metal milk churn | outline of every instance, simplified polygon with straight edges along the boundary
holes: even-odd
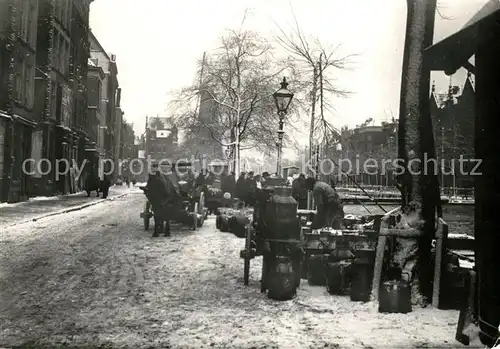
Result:
[[[269,273],[268,280],[268,298],[276,300],[287,300],[292,298],[295,296],[297,287],[296,284],[296,273],[293,267],[291,258],[287,256],[277,256],[274,265]]]
[[[402,278],[398,280],[393,280],[384,282],[381,288],[379,295],[379,313],[408,313],[412,311],[411,298],[411,292],[410,281],[405,280]],[[409,275],[407,274],[409,279]]]
[[[285,240],[300,240],[300,223],[297,217],[298,203],[292,196],[292,191],[290,187],[276,186],[278,187],[274,187],[274,192],[269,203],[265,214],[267,219],[267,225],[269,229],[267,229],[265,238]]]
[[[357,250],[355,253],[355,258],[351,267],[351,275],[352,277],[351,282],[350,297],[351,301],[355,301],[368,302],[370,298],[374,271],[375,257],[376,251],[372,250]]]
[[[326,268],[326,286],[327,290],[330,294],[339,295],[343,295],[349,290],[350,284],[350,274],[351,262],[343,260],[345,261],[328,262]]]

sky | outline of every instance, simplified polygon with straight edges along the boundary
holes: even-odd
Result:
[[[333,72],[338,85],[354,93],[349,97],[331,101],[335,106],[335,113],[329,116],[330,121],[338,128],[344,125],[353,127],[371,117],[378,122],[390,119],[390,115],[398,116],[401,77],[402,55],[406,17],[406,0],[236,0],[94,0],[91,5],[90,24],[92,30],[107,52],[116,54],[117,58],[119,84],[122,89],[122,106],[127,121],[133,123],[136,134],[144,132],[145,116],[169,116],[164,114],[175,90],[191,85],[195,78],[197,61],[201,59],[203,52],[218,48],[218,40],[226,28],[238,28],[246,8],[252,10],[245,26],[272,40],[278,33],[276,23],[288,33],[293,24],[292,8],[304,34],[317,38],[326,46],[336,46],[341,43],[340,55],[357,54],[352,70]],[[438,0],[438,6],[442,17],[436,14],[435,43],[461,28],[487,0]],[[440,73],[432,73],[438,90],[447,91],[449,78]],[[452,84],[462,86],[467,72],[460,70],[452,79]],[[307,131],[299,137],[307,141]]]

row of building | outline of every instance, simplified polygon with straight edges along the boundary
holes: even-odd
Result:
[[[60,167],[66,164],[86,165],[86,171],[97,171],[98,157],[105,157],[116,161],[126,155],[126,144],[135,140],[132,126],[125,122],[120,104],[121,90],[119,86],[116,56],[107,54],[89,28],[89,15],[91,0],[0,0],[0,201],[5,202],[21,201],[33,196],[63,194],[80,190],[84,184],[85,176],[76,179],[72,170]]]
[[[461,156],[465,159],[473,159],[474,155],[474,98],[475,92],[474,81],[469,73],[462,87],[450,85],[447,92],[438,93],[433,85],[430,100],[430,110],[432,119],[438,167],[444,166],[439,177],[443,188],[473,188],[473,179],[468,173],[471,169],[466,166],[474,166],[474,162],[464,164],[464,170],[461,174],[458,162]],[[355,157],[359,157],[361,165],[366,158],[383,159],[397,159],[397,120],[383,122],[379,125],[373,125],[370,120],[352,129],[345,127],[340,132],[341,151],[336,154],[343,159],[350,159],[351,164],[355,164]],[[389,166],[384,173],[375,174],[377,170],[371,169],[365,171],[362,167],[352,175],[358,182],[368,185],[395,186],[395,179]]]

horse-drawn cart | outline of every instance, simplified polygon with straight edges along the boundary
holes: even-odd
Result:
[[[204,201],[204,194],[202,191],[199,196],[183,195],[180,202],[172,206],[173,212],[171,221],[183,224],[191,227],[195,230],[203,226],[207,213]],[[150,225],[150,221],[154,214],[151,203],[147,199],[144,205],[144,211],[140,213],[140,217],[144,220],[144,229],[148,230]],[[147,189],[146,187],[139,187],[146,193]]]
[[[202,188],[193,187],[192,181],[187,181],[183,180],[186,174],[186,170],[191,168],[191,163],[183,163],[180,165],[177,163],[173,170],[167,174],[161,173],[157,176],[162,176],[166,187],[167,196],[171,196],[170,201],[168,197],[164,199],[170,203],[166,207],[169,211],[167,215],[170,221],[189,226],[194,230],[203,226],[207,214],[207,210],[205,206],[205,194]],[[147,186],[141,188],[146,196],[147,200],[144,205],[144,210],[140,215],[144,222],[144,228],[148,231],[150,224],[150,220],[154,215],[153,206],[150,201],[150,197]]]

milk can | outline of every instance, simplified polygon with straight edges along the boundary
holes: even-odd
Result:
[[[326,286],[326,275],[325,266],[329,256],[329,254],[317,254],[315,255],[310,255],[307,259],[307,276],[309,285],[318,286]]]
[[[351,301],[358,301],[365,302],[369,301],[370,297],[374,272],[374,260],[376,251],[370,250],[359,250],[355,252],[355,258],[351,267],[351,280],[350,297]]]
[[[349,289],[350,285],[350,271],[351,263],[348,261],[340,261],[336,262],[328,262],[326,268],[326,286],[327,290],[330,294],[339,295],[343,295],[347,293]]]
[[[296,280],[296,275],[291,258],[287,256],[278,256],[275,258],[274,265],[270,269],[266,282],[268,290],[268,297],[275,300],[287,300],[292,298],[295,296],[297,287]]]
[[[412,311],[411,300],[411,287],[408,273],[408,277],[408,281],[402,278],[399,280],[393,280],[384,282],[380,290],[379,297],[379,313],[408,313]]]

